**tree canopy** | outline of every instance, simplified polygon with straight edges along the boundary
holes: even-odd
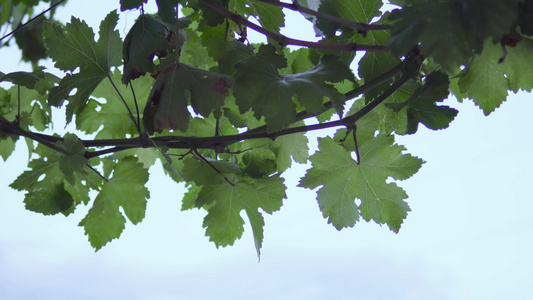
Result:
[[[80,223],[96,251],[123,233],[127,219],[135,225],[143,220],[150,195],[146,186],[151,166],[161,162],[167,175],[177,182],[184,182],[189,191],[183,196],[182,209],[204,209],[206,234],[217,247],[233,245],[249,223],[259,256],[263,239],[264,213],[272,214],[282,208],[287,188],[282,174],[294,163],[312,163],[297,186],[316,190],[318,206],[325,219],[339,230],[354,226],[360,219],[386,225],[397,233],[410,210],[406,192],[395,183],[417,174],[424,161],[407,153],[405,147],[395,143],[395,135],[416,134],[420,124],[435,131],[447,128],[459,111],[442,103],[448,97],[474,102],[487,116],[503,103],[510,92],[533,90],[533,70],[522,63],[533,60],[533,0],[462,0],[395,0],[387,4],[379,0],[304,0],[285,2],[270,0],[156,0],[158,10],[152,14],[145,12],[143,0],[122,0],[101,22],[97,32],[74,15],[66,25],[54,20],[54,9],[66,1],[39,1],[9,0],[1,2],[0,25],[12,32],[2,37],[2,47],[17,43],[24,61],[32,64],[33,72],[0,73],[0,81],[9,83],[10,88],[0,88],[0,156],[7,161],[19,139],[24,139],[31,155],[27,170],[8,186],[25,193],[25,209],[46,215],[69,215],[81,204],[92,207]],[[287,10],[299,11],[312,25],[319,41],[309,41],[282,34]],[[52,107],[64,108],[65,120],[76,129],[62,136],[53,133]],[[139,15],[123,39],[116,28],[120,14],[133,11]],[[323,134],[314,153],[310,153],[306,132],[335,128],[334,135]],[[248,35],[252,30],[264,36],[264,43],[250,43]],[[39,63],[48,58],[54,61],[55,72],[42,68]],[[37,6],[47,2],[51,8],[37,15]]]

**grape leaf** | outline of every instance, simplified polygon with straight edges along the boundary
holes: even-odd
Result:
[[[84,147],[74,134],[66,134],[64,140],[54,144],[65,153],[53,150],[41,145],[37,147],[36,152],[40,157],[32,160],[27,166],[31,169],[21,174],[10,186],[15,189],[20,191],[27,190],[24,201],[26,209],[48,215],[71,212],[77,204],[81,203],[87,196],[89,187],[97,189],[99,185],[99,181],[94,178],[94,173],[85,167],[87,160],[81,155],[84,151]],[[72,191],[72,187],[76,189],[76,194],[73,196],[68,190]],[[83,190],[87,192],[84,195],[79,192]],[[84,184],[80,183],[84,180]],[[80,187],[85,185],[85,188]]]
[[[316,64],[312,62],[312,60],[310,57],[310,52],[308,48],[300,48],[296,50],[293,50],[289,48],[284,48],[284,55],[287,60],[287,67],[280,70],[280,74],[292,74],[301,73],[313,68]]]
[[[357,22],[368,23],[372,20],[372,18],[381,15],[380,8],[383,4],[381,0],[327,0],[320,3],[319,12],[338,17],[348,20]],[[330,37],[335,36],[337,30],[342,29],[341,25],[335,22],[327,21],[318,17],[317,19],[316,26],[325,36]]]
[[[245,165],[244,172],[253,178],[262,178],[267,177],[273,174],[277,171],[276,154],[270,148],[271,141],[260,139],[261,140],[250,141],[246,141],[242,146],[250,150],[243,152],[242,160]]]
[[[191,210],[196,207],[195,206],[196,199],[197,195],[201,189],[201,187],[199,187],[192,182],[188,182],[187,184],[186,182],[187,191],[182,199],[182,204],[181,211],[190,210]]]
[[[120,5],[121,12],[122,11],[123,11],[131,9],[136,9],[140,7],[145,3],[148,1],[146,0],[120,0],[121,7]]]
[[[423,123],[429,129],[437,130],[447,128],[453,119],[457,116],[458,112],[457,110],[444,105],[437,105],[436,102],[441,102],[448,96],[449,92],[448,88],[449,84],[449,80],[446,74],[439,72],[434,72],[428,76],[423,87],[419,88],[421,91],[419,97],[408,106],[407,111],[407,115],[408,121],[406,133],[411,134],[415,133],[417,131],[419,123]]]
[[[317,192],[319,205],[324,216],[339,230],[345,227],[352,227],[359,219],[360,214],[367,222],[373,220],[378,224],[387,224],[392,231],[397,233],[410,208],[403,200],[407,198],[406,192],[394,183],[387,183],[387,178],[391,177],[397,180],[407,179],[418,171],[424,161],[408,154],[400,153],[406,148],[393,144],[395,137],[380,135],[363,144],[359,149],[362,160],[359,164],[352,159],[348,151],[329,137],[319,139],[319,151],[310,157],[313,166],[301,180],[299,186],[312,189],[322,186]],[[356,197],[361,200],[360,206],[355,203]]]
[[[264,125],[264,118],[257,120],[254,116],[253,111],[249,110],[243,113],[241,113],[239,108],[235,102],[234,98],[232,95],[226,99],[225,104],[223,108],[224,116],[228,118],[232,125],[236,127],[246,127],[250,129],[258,127]]]
[[[4,81],[8,81],[18,85],[24,86],[30,89],[34,89],[36,83],[44,77],[44,73],[40,70],[35,72],[25,72],[21,71],[17,72],[13,72],[6,74],[0,74],[0,82]]]
[[[145,102],[136,105],[135,100],[129,87],[120,83],[121,76],[120,71],[116,70],[110,76],[115,86],[108,80],[101,81],[92,94],[96,99],[90,99],[82,112],[76,116],[75,122],[78,129],[90,134],[97,132],[96,139],[104,139],[125,138],[128,134],[133,136],[137,134],[137,130],[120,96],[122,96],[136,118],[135,108]],[[143,76],[130,82],[134,88],[137,101],[146,101],[154,81],[151,77]],[[100,98],[106,99],[103,102]],[[95,122],[96,118],[100,121]],[[120,94],[117,93],[117,89]]]
[[[412,94],[409,99],[402,103],[389,103],[385,105],[397,111],[403,107],[407,107],[407,125],[406,134],[412,134],[417,131],[419,123],[423,123],[427,128],[435,130],[447,128],[458,112],[458,111],[448,106],[438,106],[435,102],[442,102],[449,94],[449,86],[450,82],[447,74],[436,70],[427,76],[423,86],[417,88]]]
[[[392,32],[392,36],[388,44],[395,54],[404,55],[411,49],[418,45],[423,55],[427,57],[431,57],[447,71],[452,71],[460,65],[465,65],[474,53],[480,53],[486,40],[490,38],[498,42],[505,34],[509,32],[512,25],[516,22],[518,13],[517,4],[520,0],[512,0],[506,1],[494,0],[480,1],[474,0],[456,1],[452,0],[442,1],[425,0],[410,3],[402,9],[391,11],[390,20],[395,21]]]
[[[200,38],[201,42],[201,51],[207,51],[207,56],[215,60],[219,60],[222,56],[226,50],[230,50],[228,46],[232,44],[227,42],[234,39],[231,35],[226,34],[226,26],[222,24],[215,27],[205,25],[201,27],[201,34]],[[186,43],[185,47],[188,47],[189,42]],[[198,53],[192,55],[194,56],[198,56]],[[220,69],[224,74],[224,71],[221,67]]]
[[[88,161],[84,156],[85,152],[85,147],[76,135],[68,133],[64,137],[63,141],[56,143],[64,149],[64,154],[59,161],[59,167],[65,176],[65,178],[71,185],[75,185],[75,172],[81,172],[83,168],[84,168]]]
[[[30,125],[31,126],[40,131],[45,130],[49,126],[51,115],[50,107],[46,103],[46,95],[41,94],[35,89],[29,89],[25,87],[19,87],[13,86],[9,91],[8,95],[4,96],[5,102],[0,107],[0,112],[2,113],[2,117],[10,121],[15,121],[18,116],[18,104],[20,98],[20,103],[21,117],[19,126],[27,131]]]
[[[524,62],[533,59],[533,41],[529,39],[522,39],[516,46],[508,50],[508,54],[503,62],[499,62],[503,55],[501,46],[493,44],[487,41],[484,48],[483,53],[474,57],[465,74],[458,81],[460,92],[464,94],[471,99],[483,110],[485,115],[488,115],[501,105],[506,99],[508,94],[509,89],[517,93],[520,89],[530,91],[533,89],[533,71],[528,68],[524,68]]]
[[[515,47],[508,48],[508,54],[505,58],[505,60],[500,64],[509,81],[509,88],[516,93],[520,90],[531,92],[533,89],[533,68],[525,67],[523,62],[529,62],[533,61],[533,40],[524,37]]]
[[[169,53],[171,48],[170,39],[171,32],[169,28],[160,21],[150,15],[144,14],[139,17],[126,36],[124,42],[123,52],[124,62],[124,70],[122,80],[123,83],[127,83],[131,80],[146,74],[148,72],[153,72],[155,66],[153,60],[156,55],[160,58],[164,57]]]
[[[43,25],[47,17],[42,16],[34,20],[33,22],[25,24],[21,29],[13,35],[15,38],[17,45],[22,52],[22,59],[36,64],[39,60],[47,58],[45,45],[43,39]]]
[[[522,34],[530,36],[533,35],[533,20],[531,16],[533,12],[533,1],[531,0],[523,0],[525,1],[519,3],[519,8],[518,6],[519,13],[518,20],[518,24],[520,27],[520,31]]]
[[[234,174],[240,172],[241,170],[239,166],[233,163],[226,161],[207,158],[206,159],[211,165],[197,158],[188,157],[183,160],[183,165],[182,172],[186,178],[193,181],[198,186],[206,185],[227,184],[225,180],[224,174]],[[215,167],[220,173],[216,172]]]
[[[158,8],[158,16],[165,22],[169,24],[176,24],[177,20],[177,14],[176,10],[178,2],[178,0],[156,0],[156,1]]]
[[[120,65],[122,58],[122,41],[117,30],[114,30],[118,19],[117,12],[112,10],[100,24],[99,38],[97,42],[94,41],[94,34],[92,30],[85,22],[73,17],[63,28],[58,24],[47,22],[44,27],[44,36],[48,54],[55,62],[55,66],[65,71],[73,71],[79,67],[79,72],[75,74],[70,74],[64,77],[59,84],[50,91],[49,103],[55,106],[61,106],[64,100],[68,98],[66,113],[67,123],[71,122],[73,114],[78,114],[83,110],[90,95],[98,85],[108,74],[111,67]],[[69,95],[74,88],[78,89],[74,95]]]
[[[388,53],[378,52],[374,52],[368,51],[359,62],[358,72],[360,77],[366,83],[382,75],[400,63],[400,59]],[[373,31],[368,33],[366,38],[371,44],[384,45],[391,35],[385,31]],[[379,95],[389,87],[393,80],[391,77],[389,80],[374,88],[364,93],[365,99],[368,102],[372,100]]]
[[[261,26],[266,29],[275,32],[279,32],[280,28],[284,26],[284,14],[281,7],[275,7],[265,3],[259,1],[239,0],[231,0],[228,7],[233,11],[237,13],[246,17],[254,16]]]
[[[5,162],[13,152],[15,149],[15,142],[16,142],[12,136],[9,136],[5,137],[1,135],[1,130],[0,133],[0,155]]]
[[[500,47],[487,41],[482,55],[476,55],[469,66],[466,74],[459,79],[459,87],[461,92],[466,94],[470,98],[483,110],[485,115],[488,115],[503,103],[506,99],[508,92],[509,85],[508,78],[504,77],[503,65],[497,63],[503,54]]]
[[[217,247],[223,247],[234,244],[235,240],[241,237],[244,230],[244,221],[240,215],[240,211],[244,210],[249,219],[252,228],[256,249],[259,257],[263,239],[263,231],[264,221],[260,209],[270,214],[280,209],[282,205],[282,199],[286,198],[284,180],[277,176],[255,180],[243,178],[236,182],[234,187],[228,184],[213,185],[202,187],[198,193],[196,199],[196,207],[201,207],[205,205],[211,205],[202,225],[206,228],[206,234],[210,240],[214,242]]]
[[[94,201],[93,205],[85,217],[80,221],[79,226],[83,226],[91,244],[97,251],[113,239],[118,238],[124,229],[126,220],[119,209],[121,206],[128,219],[135,225],[144,219],[147,200],[149,197],[149,192],[145,185],[148,180],[148,172],[141,163],[138,163],[136,158],[128,157],[119,161],[113,168],[113,176],[104,185]]]
[[[280,75],[276,69],[286,66],[280,64],[274,65],[270,61],[276,61],[276,55],[272,46],[261,46],[257,56],[253,56],[234,65],[238,69],[234,91],[234,96],[242,114],[252,108],[257,119],[265,116],[268,132],[274,132],[286,128],[293,122],[296,114],[296,105],[293,100],[293,95],[297,98],[299,103],[308,111],[317,115],[324,111],[324,98],[329,98],[333,103],[338,113],[342,114],[345,97],[334,88],[336,87],[326,82],[339,82],[345,79],[355,81],[350,69],[340,62],[338,58],[333,56],[325,56],[314,68],[302,73],[294,74]]]
[[[157,76],[155,83],[150,94],[143,113],[143,120],[145,129],[150,133],[164,129],[177,129],[183,132],[186,131],[190,120],[190,114],[187,108],[190,98],[190,104],[196,113],[206,117],[215,109],[219,108],[223,105],[225,96],[228,94],[228,89],[232,83],[232,78],[226,75],[221,74],[200,69],[184,64],[175,63],[170,65]]]
[[[271,148],[276,156],[276,164],[278,172],[283,172],[288,169],[292,164],[291,156],[293,160],[299,163],[306,163],[309,155],[308,139],[304,133],[295,133],[297,134],[286,135],[278,137],[272,144]]]
[[[155,164],[156,160],[159,156],[158,148],[132,148],[134,149],[129,149],[116,152],[109,156],[110,159],[116,160],[120,160],[126,157],[131,156],[136,157],[140,163],[142,163],[145,168],[148,169]]]

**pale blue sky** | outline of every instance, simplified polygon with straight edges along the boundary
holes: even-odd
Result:
[[[153,168],[149,186],[151,193],[145,220],[137,226],[128,225],[121,237],[95,254],[78,224],[89,208],[81,207],[70,217],[57,216],[47,217],[24,210],[22,194],[7,187],[26,168],[27,154],[24,143],[17,144],[17,152],[0,167],[0,299],[346,299],[530,299],[530,288],[533,284],[532,236],[531,153],[533,146],[529,124],[533,103],[529,94],[511,95],[498,111],[487,117],[470,102],[447,101],[461,112],[448,130],[436,132],[421,128],[416,135],[397,138],[399,143],[405,145],[409,152],[428,161],[417,175],[399,184],[408,192],[411,211],[398,235],[373,223],[362,222],[339,233],[321,217],[315,198],[315,192],[295,187],[306,166],[300,166],[286,173],[288,196],[280,212],[265,216],[266,228],[261,260],[258,264],[250,229],[246,226],[245,236],[232,247],[217,249],[205,236],[202,227],[203,211],[179,211],[183,187],[164,177],[161,168]],[[57,13],[67,21],[72,13],[96,27],[105,14],[119,5],[112,1],[72,1]],[[21,68],[13,62],[20,56],[1,48],[0,71],[7,72]],[[138,13],[129,12],[129,27]],[[121,32],[128,30],[122,22],[118,27]],[[316,145],[315,135],[309,139]]]

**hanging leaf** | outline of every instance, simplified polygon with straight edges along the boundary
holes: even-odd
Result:
[[[229,76],[196,68],[185,64],[174,63],[158,74],[144,110],[143,119],[145,130],[152,134],[163,129],[176,129],[185,132],[189,126],[190,114],[186,106],[191,105],[195,112],[207,118],[213,110],[221,107],[224,103],[224,98],[228,93],[228,89],[232,84],[232,80]]]
[[[148,1],[149,0],[120,0],[121,6],[121,11],[129,10],[132,9],[136,9],[142,6],[142,5]]]
[[[349,152],[331,138],[319,138],[319,151],[310,157],[313,166],[301,180],[299,186],[312,189],[322,186],[317,193],[320,208],[325,218],[339,230],[346,227],[352,227],[359,219],[360,214],[366,221],[374,220],[377,224],[387,224],[392,231],[397,233],[410,208],[404,200],[407,196],[404,190],[399,187],[394,183],[388,183],[387,179],[391,177],[397,180],[407,179],[417,172],[424,161],[410,155],[401,153],[405,148],[398,145],[393,145],[394,140],[393,136],[384,136],[380,135],[360,146],[361,162],[358,163],[352,159]],[[360,206],[355,203],[356,197],[361,200]]]
[[[389,19],[395,22],[392,32],[392,36],[388,44],[396,55],[404,55],[415,46],[419,45],[422,54],[427,57],[431,57],[448,71],[453,71],[458,67],[467,63],[474,53],[480,53],[486,40],[499,41],[504,35],[508,33],[518,17],[517,5],[520,0],[510,0],[506,1],[494,0],[481,1],[475,0],[456,1],[452,0],[441,1],[423,0],[410,3],[400,10],[393,10]]]
[[[263,239],[263,234],[264,220],[259,209],[270,214],[280,209],[282,205],[282,201],[286,196],[285,192],[286,188],[281,177],[276,176],[263,179],[255,180],[244,178],[236,182],[234,186],[227,184],[204,186],[197,194],[195,203],[196,207],[201,207],[206,205],[210,205],[207,215],[204,220],[203,225],[206,229],[206,234],[210,240],[214,242],[217,247],[223,247],[234,244],[235,240],[241,237],[244,230],[244,221],[240,215],[241,211],[244,210],[249,219],[252,228],[256,249],[259,257]]]
[[[100,24],[99,38],[97,42],[94,41],[94,34],[92,30],[85,22],[73,17],[69,23],[63,27],[55,23],[45,23],[44,34],[48,54],[55,62],[55,66],[65,71],[73,71],[79,67],[79,72],[65,76],[57,86],[51,90],[49,98],[50,105],[61,106],[64,100],[69,100],[66,111],[67,124],[71,121],[73,115],[81,112],[84,108],[90,95],[98,85],[109,73],[110,67],[121,65],[122,55],[122,41],[117,30],[114,30],[118,19],[117,12],[112,10]],[[70,95],[73,89],[78,89],[74,95]]]
[[[300,105],[313,114],[319,114],[325,111],[324,98],[331,100],[339,115],[343,112],[345,96],[336,90],[334,86],[327,82],[339,82],[343,80],[355,81],[350,69],[343,64],[336,56],[324,56],[319,64],[306,72],[295,74],[280,75],[277,69],[286,67],[286,63],[271,64],[279,58],[273,46],[262,46],[256,55],[252,51],[247,58],[234,65],[237,69],[234,91],[236,102],[242,114],[252,108],[257,119],[264,116],[267,124],[268,132],[274,132],[286,128],[293,122],[296,114],[296,104],[293,100],[293,96],[297,98]],[[241,52],[235,52],[235,56],[242,56]]]
[[[136,158],[128,157],[121,160],[112,167],[113,175],[103,186],[86,216],[80,221],[79,226],[83,226],[91,244],[97,251],[111,240],[119,237],[124,229],[126,220],[119,209],[121,207],[128,218],[134,225],[144,220],[147,198],[149,198],[149,192],[145,185],[148,180],[148,172],[141,163],[138,163]]]
[[[171,51],[171,30],[165,24],[148,14],[144,14],[139,17],[126,36],[123,49],[124,67],[122,82],[126,84],[131,80],[144,75],[148,72],[152,73],[155,67],[153,60],[155,56],[161,58],[166,56]]]

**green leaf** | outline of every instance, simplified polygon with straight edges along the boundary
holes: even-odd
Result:
[[[483,110],[485,115],[489,115],[506,100],[509,86],[509,79],[504,76],[503,65],[497,63],[503,54],[500,47],[489,42],[487,42],[481,55],[476,55],[469,66],[465,75],[459,79],[459,83],[460,91],[465,94],[470,98]]]
[[[253,16],[260,23],[262,27],[270,31],[279,32],[280,28],[285,26],[284,19],[285,15],[284,14],[281,7],[277,7],[264,3],[258,1],[240,0],[231,0],[228,6],[230,10],[231,10],[248,18],[248,17]]]
[[[416,89],[406,102],[402,103],[391,103],[386,106],[398,110],[407,106],[407,126],[406,133],[411,134],[417,131],[419,123],[423,123],[429,129],[437,130],[447,128],[459,111],[447,106],[438,106],[435,102],[442,102],[449,94],[449,88],[450,82],[448,76],[444,72],[436,71],[427,76],[425,80],[424,85]]]
[[[182,200],[182,204],[181,211],[189,210],[195,208],[196,200],[198,194],[201,189],[201,187],[199,187],[193,183],[189,182],[185,185],[188,186],[188,189],[184,196]]]
[[[264,144],[262,148],[261,146],[255,147],[250,147],[251,150],[247,151],[243,153],[243,162],[245,165],[244,171],[253,178],[260,178],[267,177],[271,175],[277,171],[276,154]],[[255,144],[265,143],[263,140],[256,140]],[[247,147],[253,142],[243,144]],[[266,144],[271,144],[267,140]]]
[[[139,162],[143,164],[144,168],[149,169],[153,165],[154,165],[159,155],[158,149],[154,148],[136,148],[132,149],[128,149],[113,153],[109,158],[119,160],[129,156],[136,157]]]
[[[346,79],[354,81],[354,77],[350,70],[334,56],[324,56],[319,64],[312,69],[302,73],[294,74],[280,75],[277,70],[282,64],[274,65],[270,62],[276,60],[276,55],[272,46],[261,46],[257,56],[253,56],[235,65],[238,70],[234,90],[234,96],[242,114],[252,108],[257,119],[264,116],[267,124],[268,132],[274,132],[286,128],[294,121],[297,106],[293,100],[293,95],[297,98],[300,105],[313,114],[319,114],[324,112],[324,98],[329,98],[333,103],[338,113],[342,114],[345,97],[328,82],[339,82]]]
[[[294,161],[301,163],[306,163],[309,156],[308,138],[306,137],[305,133],[295,133],[297,134],[286,135],[277,137],[270,147],[275,154],[275,158],[277,170],[281,173],[288,169],[292,164],[291,156]],[[304,126],[303,122],[299,122],[297,125]]]
[[[533,89],[533,68],[525,67],[523,62],[529,62],[533,61],[533,40],[526,38],[528,39],[523,39],[514,47],[508,48],[508,54],[505,59],[501,64],[502,69],[509,81],[510,89],[516,93],[520,90],[531,92]],[[497,75],[501,75],[498,72]]]
[[[490,38],[495,41],[499,41],[504,35],[508,33],[517,19],[518,10],[517,5],[520,0],[511,0],[507,1],[493,0],[480,1],[474,0],[456,1],[452,0],[440,1],[425,0],[410,3],[401,10],[395,10],[391,13],[390,20],[395,21],[391,38],[388,44],[396,55],[405,55],[409,50],[418,45],[422,54],[426,57],[431,57],[447,71],[452,71],[456,68],[467,63],[474,53],[480,53],[483,48],[484,42]]]
[[[141,163],[138,163],[136,158],[129,157],[119,161],[113,168],[113,176],[103,186],[95,200],[92,207],[87,214],[80,222],[79,226],[83,226],[91,244],[97,251],[106,244],[112,240],[119,237],[125,227],[126,220],[119,209],[121,206],[128,219],[135,225],[144,219],[147,200],[149,197],[149,192],[145,185],[148,180],[148,172]]]
[[[73,71],[79,67],[79,72],[65,76],[58,85],[50,91],[49,102],[55,106],[61,106],[65,99],[69,100],[66,111],[66,116],[68,124],[72,119],[72,115],[82,112],[90,95],[102,80],[107,77],[111,66],[120,66],[122,57],[122,41],[117,30],[114,30],[118,19],[118,14],[112,10],[100,24],[99,38],[97,42],[94,41],[94,34],[92,30],[85,22],[73,17],[63,28],[56,23],[45,23],[44,34],[48,54],[55,62],[55,66],[65,71]],[[75,87],[78,91],[73,95],[69,95]]]
[[[208,26],[204,25],[198,29],[201,29],[201,34],[200,38],[202,47],[202,51],[206,51],[208,56],[215,60],[219,60],[223,55],[226,50],[230,50],[230,45],[229,41],[233,39],[231,35],[226,33],[226,26],[222,24],[215,27]],[[220,68],[223,73],[224,73],[224,69]],[[197,54],[193,56],[197,56]]]
[[[518,24],[520,28],[520,31],[522,34],[530,36],[533,35],[533,18],[532,20],[531,16],[533,13],[533,1],[529,0],[524,0],[518,4],[518,9],[519,13],[518,18]]]
[[[136,107],[141,107],[147,99],[154,81],[151,77],[142,77],[132,81],[130,83],[134,88],[136,97],[134,98],[130,88],[120,83],[121,73],[116,69],[110,76],[115,86],[114,87],[110,80],[105,80],[99,83],[92,94],[96,99],[89,100],[84,110],[77,116],[75,121],[77,128],[88,134],[96,133],[96,139],[105,139],[124,138],[128,136],[138,134],[137,130],[120,96],[122,96],[136,119]],[[138,102],[136,106],[135,99],[136,98]],[[100,121],[95,122],[96,118]]]
[[[46,95],[40,94],[37,90],[24,87],[13,86],[7,95],[5,95],[3,103],[0,101],[0,113],[2,113],[2,117],[10,121],[15,121],[18,117],[18,112],[19,98],[20,100],[20,108],[21,114],[20,123],[20,127],[26,130],[29,130],[29,126],[33,126],[37,130],[42,131],[49,127],[51,115],[50,107],[46,103]]]
[[[158,16],[165,22],[169,24],[175,24],[177,21],[177,14],[176,9],[178,4],[178,0],[156,0],[156,1],[158,8]]]
[[[389,53],[377,52],[367,52],[359,62],[359,77],[364,80],[365,84],[380,76],[396,66],[402,61],[399,58],[394,56]],[[383,45],[390,37],[390,33],[383,31],[371,31],[365,40],[372,44]],[[372,100],[383,92],[391,85],[393,78],[390,78],[389,80],[378,86],[364,93],[365,99],[368,102]]]
[[[65,154],[59,161],[59,167],[65,175],[65,179],[72,185],[76,184],[75,183],[75,176],[74,172],[81,172],[87,163],[88,160],[84,157],[85,151],[85,147],[76,135],[68,133],[64,137],[63,141],[57,143],[57,145],[61,147],[65,150]]]
[[[509,89],[516,93],[521,89],[530,92],[533,88],[533,70],[524,67],[524,63],[533,59],[533,41],[529,39],[524,39],[515,46],[509,49],[504,61],[500,63],[504,56],[501,46],[486,42],[483,53],[475,56],[463,76],[459,79],[458,84],[461,92],[471,99],[483,110],[485,115],[488,115],[501,105],[506,100]]]
[[[154,57],[157,56],[160,58],[165,57],[171,50],[170,38],[171,32],[167,26],[155,18],[146,14],[144,14],[139,17],[126,36],[123,49],[124,65],[124,71],[122,79],[122,83],[127,83],[131,80],[144,75],[148,72],[153,72],[155,67],[154,62]]]
[[[387,224],[392,231],[398,232],[402,223],[410,209],[404,199],[408,198],[405,192],[394,183],[386,183],[389,177],[399,180],[407,179],[418,171],[424,161],[407,154],[402,154],[404,147],[397,145],[393,145],[394,137],[381,135],[363,144],[359,149],[361,157],[359,164],[353,160],[348,152],[331,138],[319,138],[319,151],[310,157],[313,166],[301,180],[299,186],[312,189],[322,186],[317,192],[319,205],[324,217],[339,230],[345,227],[352,227],[359,219],[360,214],[366,221],[374,220],[378,224]],[[356,199],[361,201],[360,206],[355,203]]]
[[[148,1],[146,0],[120,0],[121,8],[120,6],[121,11],[129,10],[132,9],[136,9],[140,7],[145,3]]]
[[[296,50],[293,50],[289,48],[284,48],[284,53],[283,53],[287,60],[287,67],[280,70],[280,74],[291,74],[302,73],[308,70],[313,68],[315,65],[312,60],[310,56],[310,52],[308,48],[300,48]]]
[[[375,17],[381,15],[380,9],[383,4],[381,0],[327,0],[320,3],[319,12],[338,17],[348,20],[357,22],[368,23]],[[320,18],[317,19],[316,27],[327,37],[334,37],[337,30],[342,29],[341,25],[335,22],[331,22]]]
[[[253,111],[249,110],[243,113],[240,112],[239,108],[235,102],[234,98],[232,95],[226,99],[223,109],[224,116],[230,121],[233,126],[243,128],[241,127],[246,127],[250,129],[258,127],[264,125],[264,118],[257,120],[254,115]]]
[[[223,184],[226,183],[224,174],[234,174],[240,172],[241,170],[239,166],[233,163],[226,161],[207,158],[206,159],[211,165],[197,158],[188,157],[183,160],[183,166],[182,171],[185,177],[192,181],[199,186]],[[215,167],[219,172],[214,169]]]
[[[36,63],[41,59],[47,58],[46,50],[43,38],[43,24],[47,17],[42,16],[32,22],[25,24],[23,28],[14,34],[17,45],[22,52],[22,60],[31,62]]]
[[[15,149],[15,140],[10,136],[6,137],[2,137],[0,131],[0,155],[5,162],[13,152]]]
[[[260,209],[269,214],[280,209],[282,205],[282,199],[286,197],[285,190],[284,180],[279,177],[275,176],[267,178],[255,180],[244,178],[235,183],[235,186],[225,184],[206,186],[202,187],[196,198],[196,206],[201,207],[205,205],[213,205],[208,209],[208,213],[204,220],[203,225],[206,229],[206,234],[210,240],[214,242],[217,247],[223,247],[234,244],[235,240],[241,237],[244,230],[244,221],[240,215],[241,211],[244,210],[249,219],[252,228],[256,249],[259,256],[262,243],[264,221]]]
[[[40,70],[36,72],[22,72],[24,71],[8,73],[3,76],[0,73],[0,82],[4,81],[8,81],[18,85],[24,86],[30,89],[34,89],[36,83],[43,78],[44,74]]]
[[[144,110],[143,117],[144,126],[147,131],[151,133],[165,129],[177,129],[185,133],[189,124],[190,114],[187,108],[189,101],[195,112],[207,118],[213,110],[221,107],[224,103],[224,99],[232,82],[231,77],[218,73],[207,71],[183,64],[176,63],[169,66],[159,74],[153,87]]]
[[[71,209],[74,203],[72,196],[65,190],[64,185],[65,175],[60,168],[60,162],[63,157],[60,153],[42,146],[38,146],[36,151],[41,157],[33,160],[28,164],[29,170],[22,173],[10,186],[12,188],[20,191],[27,190],[24,201],[26,209],[46,215],[51,215]]]

